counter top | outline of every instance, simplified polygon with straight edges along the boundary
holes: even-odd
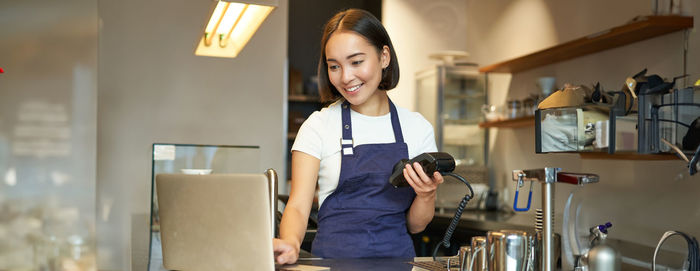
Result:
[[[462,214],[458,225],[458,229],[466,229],[482,231],[498,230],[503,229],[508,229],[528,231],[534,231],[535,219],[534,214],[528,213],[515,213],[497,212],[474,210],[465,210]],[[435,214],[434,218],[431,224],[438,227],[443,225],[447,226],[454,215],[454,210],[438,210]]]
[[[314,258],[313,260],[300,258],[297,262],[297,264],[329,267],[334,271],[376,270],[397,271],[409,271],[414,267],[409,263],[414,259],[392,258],[362,259],[322,259]],[[284,268],[280,269],[284,271]]]
[[[308,259],[300,258],[296,264],[329,267],[333,271],[359,271],[357,270],[368,271],[421,271],[428,270],[411,265],[410,262],[427,261],[432,261],[432,257],[418,257],[413,259],[409,258],[375,258],[353,259],[324,259],[316,258]],[[284,270],[284,268],[280,268],[280,270]]]

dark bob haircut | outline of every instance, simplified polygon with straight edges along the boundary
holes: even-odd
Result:
[[[369,12],[358,9],[349,9],[338,13],[331,18],[325,25],[321,43],[321,52],[318,66],[319,90],[322,101],[327,102],[334,101],[342,97],[338,90],[331,83],[328,74],[328,66],[326,60],[325,50],[328,40],[333,33],[339,30],[345,30],[354,32],[362,36],[377,49],[380,55],[382,49],[385,45],[389,48],[390,54],[390,60],[389,64],[382,72],[382,77],[377,89],[386,91],[395,88],[399,79],[399,68],[397,59],[393,45],[387,32],[379,20]]]

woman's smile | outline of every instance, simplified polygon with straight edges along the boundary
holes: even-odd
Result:
[[[360,87],[364,85],[364,83],[362,83],[350,87],[346,87],[345,90],[347,93],[351,94],[357,92],[360,88]]]

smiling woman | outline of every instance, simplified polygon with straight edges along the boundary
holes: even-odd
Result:
[[[335,101],[341,97],[338,86],[330,80],[331,73],[329,60],[333,60],[334,64],[339,64],[337,60],[361,54],[366,58],[370,53],[378,62],[371,63],[381,63],[381,66],[372,66],[381,69],[380,80],[376,88],[384,91],[393,89],[398,83],[399,77],[399,67],[394,48],[386,30],[376,18],[368,12],[359,10],[350,10],[337,14],[327,22],[321,42],[321,54],[318,67],[319,83],[319,89],[323,101]],[[345,45],[341,42],[353,42]],[[344,54],[348,54],[342,57],[337,55]],[[329,53],[334,54],[329,57]]]
[[[304,235],[317,183],[319,188],[318,230],[312,245],[312,253],[323,258],[413,258],[415,254],[410,234],[422,231],[433,218],[436,187],[444,181],[439,172],[428,177],[418,164],[407,165],[403,173],[411,187],[395,188],[389,184],[389,178],[397,161],[414,157],[421,153],[436,151],[433,129],[429,122],[419,114],[393,105],[386,91],[395,88],[399,78],[399,67],[391,40],[381,23],[371,14],[363,10],[351,9],[337,14],[326,23],[321,43],[321,56],[318,68],[319,90],[323,100],[334,102],[326,108],[312,114],[301,127],[292,148],[292,187],[280,226],[280,239],[273,240],[278,263],[292,263],[296,261]]]

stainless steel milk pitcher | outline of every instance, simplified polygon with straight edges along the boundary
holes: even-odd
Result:
[[[530,240],[528,235],[525,231],[509,230],[503,230],[499,231],[488,232],[487,241],[489,249],[489,271],[528,271],[528,261],[530,257]]]

